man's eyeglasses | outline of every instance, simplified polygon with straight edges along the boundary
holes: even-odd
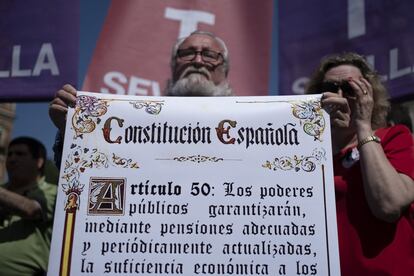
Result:
[[[327,81],[328,82],[323,82],[320,86],[320,92],[329,92],[338,93],[339,89],[341,89],[344,95],[352,96],[354,95],[354,91],[351,85],[350,85],[348,81],[335,82],[331,82]]]
[[[214,51],[212,50],[204,50],[198,51],[194,49],[190,48],[186,49],[179,49],[177,52],[177,56],[181,59],[185,61],[193,61],[199,53],[203,61],[209,63],[213,63],[218,61],[222,58],[222,54]]]

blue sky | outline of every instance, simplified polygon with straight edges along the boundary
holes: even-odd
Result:
[[[36,138],[42,142],[43,142],[47,149],[49,158],[53,156],[52,149],[54,139],[56,131],[56,129],[51,121],[48,116],[48,103],[18,103],[16,106],[16,116],[13,128],[12,135],[13,138],[19,136],[30,136]]]

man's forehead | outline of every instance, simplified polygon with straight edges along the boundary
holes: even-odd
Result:
[[[222,51],[223,50],[221,46],[217,40],[211,36],[206,34],[193,34],[185,39],[179,48],[181,49],[186,48],[192,48],[190,47],[205,49],[203,48],[213,49],[218,51]]]
[[[25,144],[14,144],[10,146],[8,150],[10,153],[11,151],[18,152],[29,152],[29,147]]]

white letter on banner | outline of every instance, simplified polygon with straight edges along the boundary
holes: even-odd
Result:
[[[0,78],[8,78],[10,76],[10,72],[6,70],[2,70],[1,72],[0,70]]]
[[[365,34],[366,32],[365,15],[365,0],[348,0],[348,38],[351,39]]]
[[[398,69],[398,48],[395,48],[390,50],[389,59],[390,57],[390,79],[393,79],[407,75],[411,73],[411,67],[407,67],[403,69]]]
[[[39,76],[42,70],[50,70],[52,75],[59,75],[59,71],[54,53],[53,48],[51,43],[44,43],[41,48],[33,70],[33,76]]]
[[[292,87],[292,92],[297,95],[303,95],[305,91],[305,87],[307,83],[309,80],[309,78],[305,77],[300,77],[293,82]],[[311,91],[314,92],[320,92],[318,91]]]
[[[374,68],[375,68],[375,56],[373,55],[367,55],[366,58],[367,62]],[[388,77],[387,75],[380,75],[381,81],[385,82],[386,80],[387,82]]]
[[[14,47],[13,45],[12,58],[12,65],[11,76],[14,77],[24,77],[31,76],[31,70],[29,69],[20,69],[20,54],[21,46],[19,45],[15,45]]]
[[[215,21],[215,15],[207,12],[202,11],[190,10],[181,10],[167,7],[165,11],[165,17],[174,20],[181,21],[179,33],[179,38],[187,36],[197,29],[197,26],[199,22],[205,23],[210,25],[214,25]]]
[[[105,88],[100,88],[101,93],[106,93],[121,94],[125,94],[125,90],[123,86],[117,83],[116,80],[125,85],[128,81],[124,74],[123,74],[119,72],[109,72],[104,75],[104,83],[111,88],[112,88],[116,91],[114,92],[110,92],[109,89]]]

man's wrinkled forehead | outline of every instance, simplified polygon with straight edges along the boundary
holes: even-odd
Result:
[[[179,49],[185,49],[189,48],[200,49],[207,49],[214,50],[218,52],[222,52],[224,50],[221,46],[219,42],[213,37],[209,35],[205,34],[193,34],[188,37],[180,44]]]

